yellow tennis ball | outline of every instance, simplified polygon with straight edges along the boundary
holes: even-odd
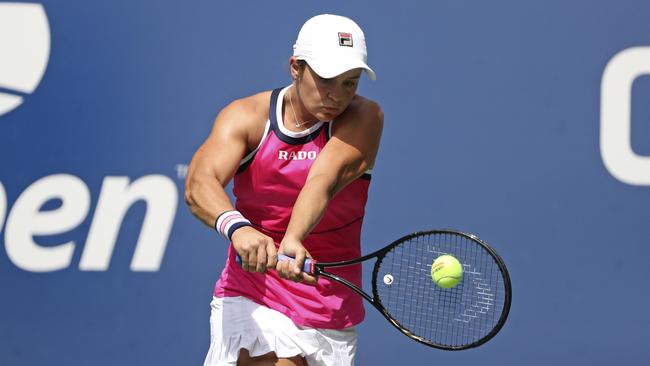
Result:
[[[462,281],[463,275],[463,271],[461,263],[454,257],[450,255],[440,255],[433,263],[431,267],[431,276],[434,282],[441,288],[451,288],[456,286]]]

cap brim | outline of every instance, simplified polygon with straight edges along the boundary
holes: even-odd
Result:
[[[313,58],[305,57],[303,58],[314,71],[321,77],[329,79],[337,76],[350,70],[359,68],[365,70],[368,76],[372,80],[376,80],[376,73],[365,63],[363,61],[356,58],[330,58],[332,59],[320,58],[317,59]]]

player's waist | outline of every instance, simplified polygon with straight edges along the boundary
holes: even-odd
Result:
[[[364,315],[362,300],[349,289],[324,277],[320,278],[317,286],[311,286],[295,283],[282,279],[272,270],[264,274],[246,272],[239,268],[232,257],[234,255],[231,251],[228,263],[215,287],[214,296],[219,297],[244,296],[256,302],[283,313],[288,316],[297,324],[315,327],[339,329],[356,324],[362,320]],[[361,266],[344,268],[342,273],[336,273],[359,286],[361,279]]]

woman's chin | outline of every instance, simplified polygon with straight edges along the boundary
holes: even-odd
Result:
[[[325,110],[319,111],[316,115],[317,118],[321,121],[327,121],[331,120],[335,118],[340,114],[338,111],[325,109],[327,110]]]

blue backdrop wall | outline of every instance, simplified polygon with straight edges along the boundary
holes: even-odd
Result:
[[[201,365],[209,343],[209,305],[213,283],[222,269],[227,243],[192,217],[181,199],[186,164],[207,134],[218,111],[233,99],[289,83],[288,60],[297,33],[304,20],[322,12],[353,17],[365,30],[376,81],[363,79],[358,92],[379,102],[385,111],[385,127],[363,231],[364,252],[372,251],[411,231],[435,228],[455,228],[477,234],[500,251],[511,272],[514,296],[510,318],[499,336],[478,349],[460,352],[437,351],[407,340],[370,309],[360,331],[358,364],[491,364],[514,365],[645,363],[650,355],[645,334],[650,327],[648,283],[650,180],[650,3],[643,1],[340,1],[324,2],[164,0],[0,2],[0,365]]]

